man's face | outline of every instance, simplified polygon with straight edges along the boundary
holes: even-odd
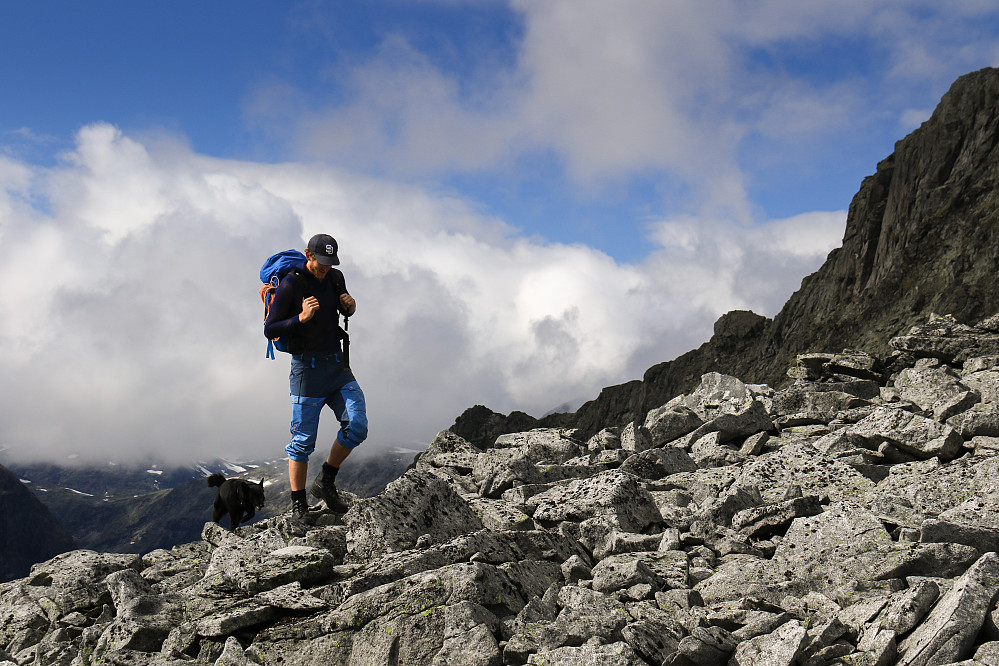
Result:
[[[306,267],[315,277],[321,281],[325,278],[331,267],[321,264],[317,261],[316,256],[311,251],[306,251],[307,260]]]

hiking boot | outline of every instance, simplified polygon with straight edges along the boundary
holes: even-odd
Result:
[[[316,478],[311,486],[310,491],[312,495],[322,500],[326,503],[327,508],[336,513],[344,513],[348,510],[348,506],[339,497],[335,484],[331,479],[327,478],[325,468]]]
[[[292,522],[302,525],[308,525],[309,509],[308,501],[304,500],[292,501],[291,518]]]

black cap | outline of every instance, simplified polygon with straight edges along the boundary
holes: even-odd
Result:
[[[340,262],[337,256],[338,246],[336,240],[331,236],[327,234],[317,234],[311,238],[306,248],[314,254],[318,263],[328,266],[339,265]]]

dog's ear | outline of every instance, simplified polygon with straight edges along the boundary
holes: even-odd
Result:
[[[260,482],[257,484],[261,486],[261,489],[264,485],[264,478],[261,478]]]

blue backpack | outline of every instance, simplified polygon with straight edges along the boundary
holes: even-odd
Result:
[[[260,271],[260,279],[262,283],[260,290],[260,296],[264,306],[264,321],[266,322],[271,304],[274,298],[275,292],[282,278],[289,273],[296,270],[305,271],[306,258],[304,254],[297,250],[286,250],[270,256],[264,263]],[[268,339],[266,358],[275,359],[274,349],[283,352],[289,353],[287,342],[278,338]]]

